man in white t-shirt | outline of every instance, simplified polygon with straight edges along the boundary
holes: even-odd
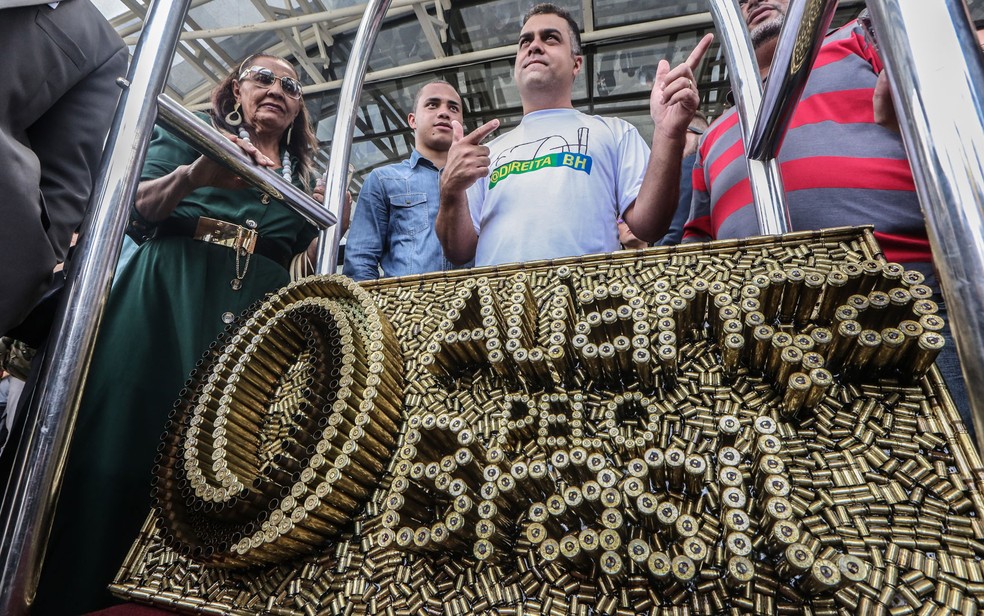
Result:
[[[441,203],[435,226],[447,258],[455,264],[475,259],[476,266],[544,259],[619,250],[616,220],[622,217],[635,234],[643,240],[662,237],[674,213],[664,205],[677,202],[681,157],[688,125],[700,102],[692,74],[713,38],[707,34],[684,63],[671,70],[667,61],[660,61],[650,103],[655,126],[652,152],[633,125],[619,119],[585,115],[572,108],[572,86],[583,65],[578,25],[566,11],[550,4],[538,4],[524,18],[514,70],[525,114],[519,126],[482,147],[480,142],[500,125],[495,119],[466,136],[458,123],[441,182]]]

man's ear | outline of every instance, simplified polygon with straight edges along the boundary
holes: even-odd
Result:
[[[574,69],[573,73],[574,79],[579,74],[581,69],[583,66],[584,57],[581,55],[577,55],[574,59]]]
[[[407,117],[408,123],[411,128],[411,129],[416,130],[416,123],[415,114],[413,113],[409,113]]]

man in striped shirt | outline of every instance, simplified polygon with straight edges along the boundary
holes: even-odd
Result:
[[[898,131],[876,123],[873,96],[882,64],[875,49],[867,42],[856,20],[827,35],[779,152],[779,162],[793,231],[874,224],[874,232],[887,260],[923,272],[929,285],[938,290],[926,228],[906,154]],[[748,237],[761,234],[753,202],[738,117],[734,108],[723,114],[706,132],[693,169],[693,199],[690,218],[684,229],[684,242]],[[763,79],[768,75],[789,0],[739,0]],[[947,346],[937,362],[969,430],[973,431],[967,397],[952,341],[947,330]]]
[[[858,24],[853,22],[827,36],[779,153],[779,158],[793,230],[875,224],[875,234],[889,261],[901,262],[932,277],[930,246],[908,161],[899,133],[875,124],[872,97],[882,65],[874,49],[868,45]],[[721,116],[710,128],[701,146],[693,174],[694,196],[691,218],[685,229],[684,241],[746,237],[760,234],[752,197],[738,117],[733,108]],[[747,0],[741,4],[763,78],[769,70],[788,0]]]

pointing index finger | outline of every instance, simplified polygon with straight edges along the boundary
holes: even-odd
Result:
[[[480,143],[490,134],[499,127],[500,123],[498,119],[494,119],[479,127],[467,135],[463,140],[476,145]]]
[[[704,36],[691,53],[685,62],[689,66],[692,71],[696,71],[704,55],[714,39],[714,34],[709,33]]]

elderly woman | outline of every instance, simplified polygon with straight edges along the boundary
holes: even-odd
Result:
[[[84,613],[110,602],[106,586],[112,581],[149,509],[150,471],[167,414],[191,370],[211,341],[251,303],[289,282],[288,266],[293,255],[304,253],[318,232],[301,217],[158,127],[150,145],[128,231],[145,241],[122,272],[110,298],[84,394],[35,613]],[[261,53],[248,58],[213,91],[211,122],[260,163],[299,186],[309,186],[315,138],[310,127],[296,73],[288,61]]]

